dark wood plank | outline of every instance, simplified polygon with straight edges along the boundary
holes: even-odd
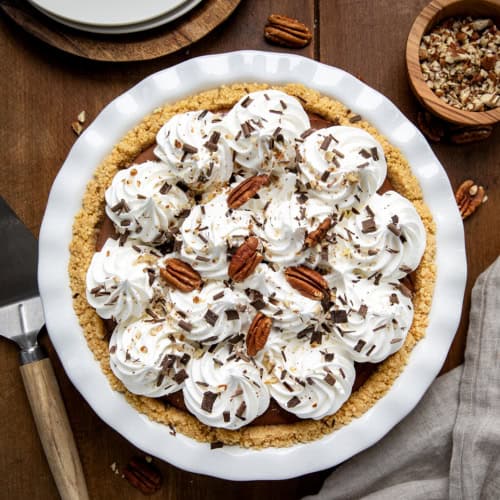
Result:
[[[319,14],[320,54],[322,62],[339,67],[357,76],[392,100],[414,124],[420,106],[412,93],[407,80],[404,51],[409,31],[415,18],[428,1],[402,2],[395,0],[380,0],[376,2],[353,2],[349,0],[321,1]],[[471,287],[477,277],[500,253],[500,233],[497,229],[500,223],[500,215],[497,208],[500,197],[499,183],[500,149],[500,127],[498,127],[487,141],[459,147],[448,143],[430,145],[446,170],[454,190],[466,179],[472,179],[486,187],[489,199],[471,218],[465,221],[465,230],[468,266],[468,277],[462,317],[455,339],[443,368],[444,373],[462,362],[467,329]]]

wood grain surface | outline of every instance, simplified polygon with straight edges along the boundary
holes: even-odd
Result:
[[[116,62],[149,60],[170,54],[188,46],[202,38],[227,19],[242,0],[205,0],[191,11],[173,22],[150,30],[118,36],[114,35],[101,35],[79,31],[56,22],[45,16],[25,0],[0,0],[0,7],[8,17],[29,33],[47,44],[74,55],[94,60]]]
[[[104,63],[77,58],[48,46],[26,33],[4,15],[0,15],[0,58],[2,65],[0,92],[0,140],[4,149],[0,166],[0,192],[30,229],[37,236],[51,184],[75,139],[70,125],[82,109],[87,111],[87,124],[112,99],[151,73],[194,56],[241,49],[282,50],[263,41],[262,30],[269,13],[279,13],[298,18],[315,29],[313,44],[296,52],[339,67],[359,76],[369,85],[386,95],[414,122],[419,106],[410,89],[406,75],[404,51],[407,37],[413,20],[428,1],[370,0],[243,0],[233,16],[201,41],[184,50],[159,59],[137,63]],[[33,500],[57,498],[57,491],[44,456],[19,374],[16,347],[0,339],[0,449],[0,497],[13,500],[29,498]],[[454,188],[469,177],[486,187],[490,199],[465,224],[468,265],[468,280],[462,320],[444,368],[448,370],[462,362],[466,335],[471,286],[476,278],[498,255],[500,248],[499,176],[500,172],[500,131],[498,127],[487,141],[459,147],[448,143],[431,145],[447,172]],[[44,332],[41,343],[49,350],[79,450],[91,498],[105,500],[118,498],[139,499],[143,496],[110,469],[112,464],[122,467],[139,451],[101,421],[70,383]],[[164,487],[152,498],[175,499],[217,499],[222,498],[292,500],[318,491],[330,470],[280,482],[230,482],[184,472],[163,462],[157,462],[164,475]]]

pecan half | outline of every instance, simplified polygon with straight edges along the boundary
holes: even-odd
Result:
[[[492,126],[481,126],[477,127],[469,127],[461,128],[451,131],[450,130],[449,138],[452,143],[457,144],[465,144],[480,141],[489,138],[492,132],[493,128]]]
[[[443,122],[434,116],[430,113],[426,111],[419,111],[417,115],[417,123],[418,127],[423,134],[428,139],[433,142],[438,142],[444,137],[445,133],[445,126]]]
[[[229,193],[227,201],[229,207],[233,209],[238,208],[255,195],[259,191],[262,186],[267,186],[270,181],[270,176],[263,174],[250,177],[246,179],[239,184]]]
[[[253,273],[257,265],[263,260],[263,256],[257,251],[259,241],[255,236],[250,236],[245,242],[241,244],[234,254],[229,265],[228,274],[234,281],[239,282],[244,280]]]
[[[200,274],[187,263],[179,259],[173,258],[165,260],[165,268],[160,269],[160,275],[167,283],[183,292],[189,292],[201,287],[202,281]]]
[[[123,475],[131,485],[139,490],[146,495],[151,495],[157,492],[160,488],[163,480],[162,475],[158,468],[142,457],[134,457],[127,465],[123,471]]]
[[[328,285],[325,279],[317,272],[305,266],[298,266],[296,267],[290,267],[285,270],[285,277],[289,284],[304,296],[310,299],[321,301],[328,293]]]
[[[269,16],[267,24],[264,30],[264,37],[268,42],[290,48],[302,48],[308,45],[312,39],[312,34],[308,27],[303,23],[295,19],[285,16],[277,14],[273,14]]]
[[[272,323],[272,319],[259,312],[258,311],[252,322],[247,333],[246,340],[247,354],[254,357],[265,345],[271,330]]]
[[[487,197],[484,188],[475,184],[473,180],[465,180],[460,186],[456,192],[455,196],[462,218],[465,219],[471,215],[481,204],[487,202]]]
[[[332,221],[330,218],[326,218],[318,227],[317,229],[307,234],[305,240],[304,244],[306,248],[314,246],[320,242],[325,237],[327,232],[332,225]]]

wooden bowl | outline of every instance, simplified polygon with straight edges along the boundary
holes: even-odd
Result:
[[[421,12],[416,19],[410,31],[406,48],[406,59],[408,75],[411,87],[419,101],[432,113],[449,122],[466,126],[492,125],[500,121],[500,107],[485,112],[461,110],[445,103],[429,88],[424,80],[419,59],[419,48],[422,37],[426,34],[437,24],[445,18],[456,16],[470,16],[474,18],[485,17],[493,19],[498,27],[500,24],[500,0],[432,0]]]

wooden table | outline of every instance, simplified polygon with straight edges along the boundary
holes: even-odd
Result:
[[[404,2],[397,0],[308,0],[244,0],[229,21],[188,50],[155,61],[123,64],[100,63],[79,59],[52,48],[26,34],[4,16],[0,15],[0,59],[2,63],[0,94],[0,142],[4,150],[0,164],[0,192],[34,234],[38,233],[51,184],[75,139],[70,125],[81,110],[86,110],[88,123],[111,100],[149,74],[194,56],[240,49],[281,50],[266,44],[261,34],[269,13],[280,13],[299,18],[315,29],[314,43],[298,53],[347,70],[387,96],[414,122],[418,108],[407,82],[404,59],[405,42],[412,22],[427,0]],[[58,496],[42,451],[21,382],[16,347],[0,340],[0,423],[0,497],[8,499],[50,499]],[[448,144],[432,145],[455,187],[470,177],[488,188],[489,201],[465,223],[469,272],[463,317],[444,369],[448,370],[461,363],[463,357],[471,287],[476,278],[496,257],[500,248],[500,211],[495,208],[500,202],[499,178],[500,168],[500,127],[486,142],[459,147]],[[110,469],[111,464],[122,466],[139,451],[101,421],[69,382],[45,333],[42,342],[50,351],[79,449],[92,499],[142,498],[141,494]],[[165,486],[152,498],[191,499],[214,499],[223,497],[245,499],[293,499],[318,491],[329,470],[286,481],[241,483],[224,481],[181,471],[165,463],[158,463],[165,476]]]

